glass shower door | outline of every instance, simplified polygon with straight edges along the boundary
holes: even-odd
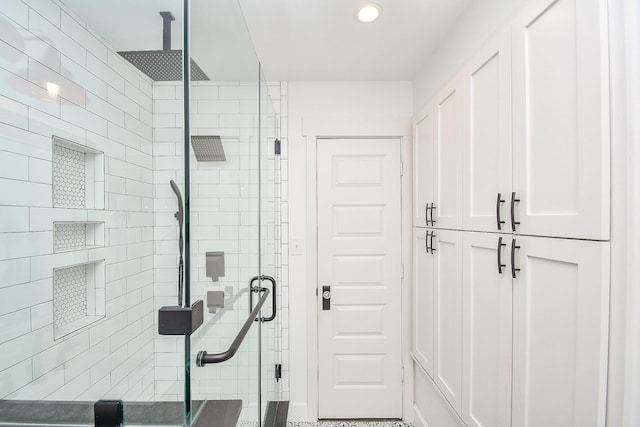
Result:
[[[198,44],[199,37],[192,37],[192,58],[210,69],[210,81],[191,81],[191,135],[197,137],[208,137],[216,143],[208,149],[224,154],[215,160],[199,159],[195,147],[190,147],[191,205],[191,249],[192,265],[191,298],[204,300],[204,325],[191,336],[191,363],[187,366],[191,379],[191,399],[195,401],[206,400],[217,405],[243,405],[238,421],[255,425],[260,424],[260,323],[250,319],[250,300],[256,303],[262,294],[251,292],[252,278],[259,275],[260,256],[259,251],[260,186],[259,67],[237,0],[192,0],[191,5],[191,35],[208,33],[207,43]],[[207,352],[208,358],[223,359],[214,354],[221,354],[232,348],[248,319],[250,328],[236,351],[227,361],[197,366],[198,353]]]

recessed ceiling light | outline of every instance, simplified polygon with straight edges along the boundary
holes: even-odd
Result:
[[[381,8],[377,4],[369,3],[362,6],[358,8],[356,12],[356,16],[359,21],[363,23],[369,23],[377,20],[381,12]]]

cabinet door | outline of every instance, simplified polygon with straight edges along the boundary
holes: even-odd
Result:
[[[511,242],[510,235],[465,232],[463,238],[463,353],[462,417],[467,427],[509,427],[511,422],[512,315],[512,282],[508,259],[509,254],[508,246]]]
[[[431,203],[435,203],[434,190],[434,171],[435,167],[434,148],[434,135],[433,108],[429,104],[417,117],[414,124],[414,162],[413,166],[414,176],[413,188],[414,196],[413,202],[414,210],[414,227],[425,227],[431,224],[426,221],[432,219],[425,217],[431,213],[426,210],[428,205],[430,209]]]
[[[489,42],[467,66],[463,74],[463,169],[463,228],[466,230],[511,232],[508,215],[508,201],[511,191],[511,149],[512,145],[511,128],[511,47],[510,30],[501,33]]]
[[[416,360],[433,379],[434,355],[434,276],[434,257],[427,248],[430,244],[430,234],[432,230],[420,229],[414,229],[414,264],[413,293],[413,353]]]
[[[460,79],[456,78],[439,93],[434,104],[435,148],[435,209],[433,213],[435,221],[434,226],[438,228],[455,229],[462,229],[462,152],[461,148],[462,126]]]
[[[515,249],[516,268],[520,268],[513,283],[513,426],[541,427],[556,426],[594,427],[605,425],[609,294],[609,242],[601,242],[514,236],[519,249]]]
[[[608,86],[606,0],[547,0],[533,2],[515,22],[513,28],[513,114],[514,137],[513,190],[520,201],[515,206],[517,232],[524,234],[607,240],[609,235],[609,165]]]
[[[462,231],[436,230],[434,238],[435,261],[435,310],[434,381],[454,409],[460,414],[461,410],[462,364],[462,271],[460,267],[462,263]]]

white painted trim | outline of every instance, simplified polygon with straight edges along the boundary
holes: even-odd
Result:
[[[640,269],[638,262],[640,258],[640,123],[640,84],[638,77],[640,70],[640,6],[636,0],[608,1],[610,62],[611,130],[611,287],[608,384],[607,405],[607,426],[636,427],[640,424],[640,408],[637,403],[640,399]]]
[[[294,402],[290,402],[288,411],[287,416],[288,421],[293,422],[306,422],[308,419],[307,415],[308,413],[308,406],[306,403]]]
[[[317,138],[363,137],[386,138],[401,138],[401,156],[404,167],[404,173],[402,179],[402,261],[404,266],[402,322],[402,358],[405,370],[403,409],[403,420],[409,422],[413,421],[413,363],[410,355],[411,345],[411,296],[412,204],[411,117],[390,118],[370,117],[303,117],[302,134],[306,139],[307,165],[307,238],[306,257],[307,263],[307,344],[308,363],[307,378],[307,420],[318,421],[318,304],[315,291],[318,285],[317,278]]]
[[[623,426],[628,427],[640,425],[640,371],[640,267],[637,262],[640,258],[640,105],[640,5],[637,0],[625,0],[624,5],[625,27],[627,113],[626,118],[627,130],[627,182],[628,188],[626,229],[628,237],[627,246],[627,307],[626,354]]]
[[[429,427],[429,425],[426,420],[422,413],[418,407],[417,405],[413,405],[414,414],[414,418],[416,427]]]

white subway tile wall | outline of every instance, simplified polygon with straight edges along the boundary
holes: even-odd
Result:
[[[290,396],[289,365],[289,292],[289,260],[288,253],[289,239],[288,208],[288,94],[288,82],[281,82],[278,100],[279,110],[279,132],[281,143],[281,149],[279,171],[280,177],[279,218],[276,218],[276,224],[280,224],[280,243],[278,249],[281,270],[280,274],[282,315],[280,316],[278,330],[280,335],[278,342],[280,353],[280,362],[282,366],[282,378],[279,382],[281,389],[281,400],[289,400]]]
[[[3,0],[0,4],[0,191],[0,306],[0,398],[47,400],[117,398],[147,400],[155,398],[153,272],[154,243],[153,238],[152,101],[151,82],[112,50],[66,7],[54,0]],[[104,174],[105,182],[78,179],[54,192],[54,162],[60,160],[80,177],[87,165],[83,158],[93,151],[104,152],[104,162],[93,162],[85,172],[98,176]],[[77,251],[54,253],[54,247],[77,246],[87,235],[81,222],[104,222],[104,248],[81,248]],[[106,318],[54,340],[54,322],[73,323],[83,310]],[[58,270],[57,284],[74,285],[56,291],[74,310],[54,308],[54,269],[81,264],[74,279],[62,281],[63,270]],[[75,156],[54,156],[53,134],[89,148]],[[54,242],[54,222],[75,222],[67,238],[58,233]],[[87,276],[87,268],[95,262],[103,267],[90,269],[103,278]],[[48,82],[59,86],[57,95],[48,93]],[[106,307],[100,307],[99,300],[106,300]],[[91,192],[81,188],[92,184]]]

